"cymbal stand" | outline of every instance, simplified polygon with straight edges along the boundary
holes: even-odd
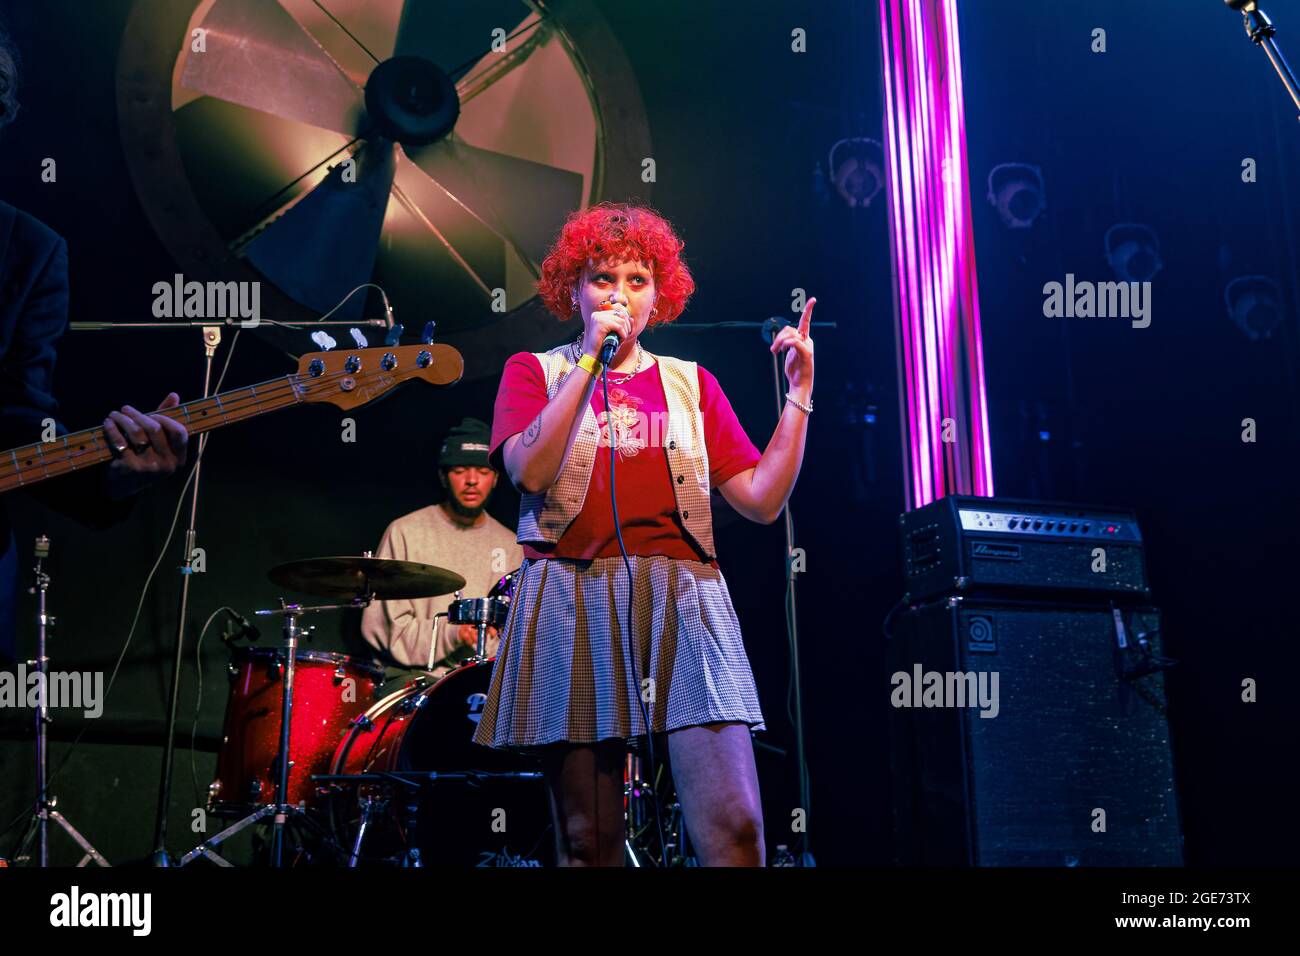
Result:
[[[302,615],[321,611],[348,610],[368,605],[374,596],[369,591],[349,604],[310,606],[306,607],[281,601],[282,608],[254,611],[256,616],[279,615],[283,617],[283,672],[279,749],[275,762],[277,775],[274,802],[263,806],[223,830],[182,857],[179,865],[184,866],[201,856],[223,866],[232,866],[214,850],[217,846],[248,827],[264,823],[269,816],[272,828],[270,866],[277,869],[284,865],[283,854],[286,828],[291,819],[302,824],[319,837],[340,857],[346,857],[343,850],[305,808],[286,803],[290,765],[291,724],[296,656],[300,637],[307,632],[298,625]]]
[[[49,867],[48,821],[53,820],[79,845],[84,854],[77,866],[81,867],[92,861],[102,867],[109,867],[109,863],[56,808],[58,798],[48,793],[48,728],[51,721],[49,714],[49,658],[47,654],[47,629],[55,626],[55,618],[47,612],[47,593],[51,576],[43,569],[43,561],[50,556],[49,538],[41,534],[35,541],[34,587],[29,590],[38,595],[38,646],[36,659],[30,662],[41,676],[40,693],[36,709],[35,736],[37,799],[33,809],[31,822],[13,858],[18,859],[24,857],[33,838],[37,844],[37,865],[42,868]]]

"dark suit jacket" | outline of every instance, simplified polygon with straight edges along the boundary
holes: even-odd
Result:
[[[40,440],[43,419],[57,417],[58,406],[52,394],[55,346],[68,324],[68,277],[66,244],[62,237],[31,216],[0,201],[0,453]],[[104,493],[104,470],[102,466],[33,486],[26,494],[92,528],[107,527],[127,516],[132,501],[113,502]],[[30,566],[30,541],[16,550],[6,507],[13,504],[13,492],[0,497],[0,663],[15,656],[13,621],[16,581]],[[105,408],[113,406],[112,396],[105,396]],[[61,422],[57,427],[60,434],[67,433]]]

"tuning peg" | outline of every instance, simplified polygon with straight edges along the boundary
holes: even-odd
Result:
[[[436,324],[432,319],[425,325],[421,335],[421,339],[424,344],[433,344],[434,338],[434,331]]]
[[[311,334],[311,339],[318,347],[324,351],[329,351],[335,347],[337,343],[328,333],[323,330],[319,330]]]
[[[399,345],[401,337],[404,331],[403,325],[399,324],[394,324],[389,330],[385,338],[385,345],[391,347]]]
[[[368,342],[366,338],[359,328],[350,328],[349,331],[358,348],[362,348],[363,349],[368,347]]]

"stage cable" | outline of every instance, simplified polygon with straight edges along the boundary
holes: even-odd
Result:
[[[637,666],[632,634],[632,621],[634,594],[634,582],[629,557],[622,534],[617,505],[615,463],[618,451],[615,424],[610,407],[607,376],[608,368],[602,365],[601,378],[610,450],[610,493],[615,531],[628,580],[628,586],[626,642],[629,659],[629,669],[633,682],[631,690],[641,709],[646,733],[647,751],[647,766],[644,780],[648,780],[660,849],[660,866],[668,867],[667,847],[655,778],[656,763],[651,722],[648,709],[640,691],[641,682]],[[631,794],[627,805],[631,808]]]

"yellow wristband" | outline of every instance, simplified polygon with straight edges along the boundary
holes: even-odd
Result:
[[[594,377],[598,377],[602,368],[599,362],[594,358],[588,355],[584,354],[577,363],[578,367],[582,368]]]

